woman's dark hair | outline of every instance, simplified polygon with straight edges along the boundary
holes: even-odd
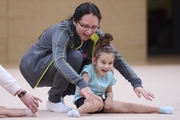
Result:
[[[72,17],[70,17],[70,19],[69,18],[65,20],[73,20],[75,21],[73,22],[77,22],[76,23],[81,20],[82,17],[87,14],[92,14],[98,17],[99,21],[100,24],[101,16],[100,12],[97,6],[92,3],[88,2],[86,2],[81,4],[75,9],[75,11]],[[40,38],[44,32],[48,30],[50,28],[48,28],[37,38],[40,39]]]
[[[104,52],[105,53],[109,53],[107,54],[113,53],[114,55],[114,51],[110,45],[110,41],[114,40],[113,39],[113,36],[111,34],[107,33],[105,33],[103,37],[101,37],[95,49],[94,54],[94,58],[97,59],[99,58],[100,54]]]
[[[81,4],[75,9],[75,11],[73,15],[70,19],[73,19],[76,23],[81,20],[82,17],[87,14],[92,14],[98,17],[100,23],[101,18],[101,14],[100,11],[97,6],[92,3],[88,2],[86,2]]]

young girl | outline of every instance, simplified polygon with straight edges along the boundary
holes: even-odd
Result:
[[[73,101],[75,105],[76,105],[78,109],[74,109],[68,112],[68,116],[73,117],[80,117],[80,114],[93,113],[103,113],[101,112],[108,113],[155,113],[168,114],[172,114],[174,110],[174,108],[170,106],[164,107],[155,107],[144,105],[139,104],[129,103],[113,100],[113,94],[112,87],[116,82],[116,81],[113,74],[113,70],[114,56],[115,58],[114,52],[110,45],[110,41],[112,41],[113,37],[109,34],[105,34],[100,40],[96,48],[94,53],[94,57],[92,59],[92,64],[86,65],[83,69],[81,73],[82,78],[83,77],[94,94],[94,107],[89,106],[89,101],[84,97],[78,87],[76,87],[76,89],[75,96]]]

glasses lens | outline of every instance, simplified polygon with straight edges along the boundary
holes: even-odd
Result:
[[[90,30],[95,31],[100,28],[98,27],[100,26],[94,26],[90,27],[87,25],[85,25],[81,24],[78,20],[79,25],[84,29],[87,30],[92,29]]]

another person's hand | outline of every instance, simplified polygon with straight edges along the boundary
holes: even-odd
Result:
[[[154,98],[154,94],[151,93],[146,91],[144,88],[140,87],[136,87],[134,90],[138,97],[139,97],[140,99],[142,94],[146,100],[148,100],[152,101],[152,98]]]
[[[94,95],[92,91],[91,91],[89,87],[84,87],[86,88],[83,88],[80,90],[83,95],[89,102],[91,107],[94,107]]]
[[[30,94],[26,93],[25,95],[20,98],[23,103],[29,108],[30,108],[33,113],[36,113],[38,111],[39,103],[37,102],[41,102],[43,101],[39,98]]]

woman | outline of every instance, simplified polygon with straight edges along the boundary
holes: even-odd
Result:
[[[71,18],[60,23],[56,24],[45,30],[43,34],[39,37],[38,41],[32,45],[32,46],[23,57],[20,64],[20,70],[22,74],[30,85],[34,88],[36,87],[51,86],[51,88],[48,93],[49,93],[49,97],[46,106],[50,110],[56,112],[67,112],[72,109],[64,105],[63,98],[67,95],[74,95],[75,89],[75,84],[79,87],[82,93],[89,102],[92,107],[94,106],[93,99],[93,94],[87,85],[85,81],[79,74],[83,66],[90,63],[93,55],[96,44],[103,33],[99,28],[101,19],[101,14],[97,6],[89,2],[87,2],[80,5],[76,8],[74,13]],[[151,96],[153,98],[153,94],[145,91],[142,86],[141,80],[133,71],[127,63],[121,56],[117,51],[116,53],[114,66],[131,84],[134,88],[134,90],[139,98],[141,93],[147,100],[151,100]]]

